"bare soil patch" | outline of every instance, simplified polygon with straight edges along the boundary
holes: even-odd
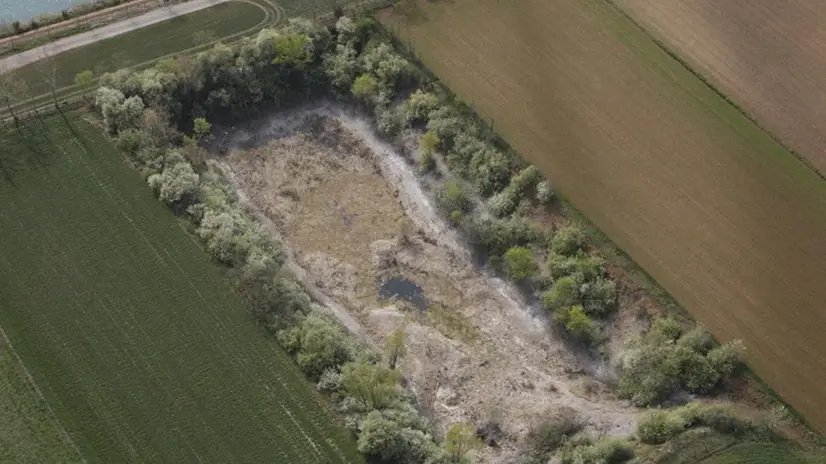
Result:
[[[826,429],[826,397],[822,396],[826,358],[822,329],[826,322],[821,303],[826,300],[826,240],[826,183],[664,51],[648,35],[608,3],[573,0],[506,2],[494,0],[456,0],[449,2],[423,2],[414,17],[397,14],[383,16],[435,74],[482,115],[517,150],[547,175],[567,198],[662,285],[685,308],[721,340],[744,339],[754,370],[819,429]]]
[[[669,47],[687,59],[688,63],[745,109],[763,126],[809,160],[822,174],[826,175],[826,122],[823,117],[826,107],[826,4],[807,0],[730,2],[707,0],[616,0],[616,2]]]
[[[588,373],[600,370],[600,361],[585,366],[548,328],[548,321],[536,315],[513,287],[475,267],[469,253],[440,219],[429,215],[429,193],[416,182],[398,182],[413,175],[400,156],[369,133],[364,122],[338,110],[323,107],[278,114],[244,129],[228,141],[234,148],[225,163],[244,196],[279,229],[297,263],[320,290],[357,320],[371,343],[382,344],[393,330],[404,327],[408,352],[398,366],[419,398],[421,405],[442,431],[455,422],[464,421],[481,424],[494,417],[506,434],[496,447],[485,447],[480,462],[513,462],[528,429],[565,406],[577,410],[593,432],[624,436],[634,432],[637,410],[616,399],[602,382]],[[424,312],[398,301],[381,301],[377,283],[388,276],[399,276],[420,285],[431,306]],[[400,231],[405,220],[416,225],[400,240]]]

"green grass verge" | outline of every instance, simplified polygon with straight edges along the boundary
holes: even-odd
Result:
[[[73,85],[76,73],[86,69],[93,69],[97,75],[145,62],[166,55],[182,51],[197,46],[192,36],[197,32],[210,32],[215,39],[220,39],[253,27],[261,22],[266,16],[262,8],[251,3],[234,1],[218,5],[181,16],[134,31],[56,55],[53,59],[57,72],[57,89]],[[43,79],[44,61],[25,66],[14,71],[13,76],[28,83],[31,95],[38,96],[50,92],[50,84]]]
[[[282,349],[263,334],[229,286],[224,276],[165,206],[156,200],[143,180],[129,167],[95,128],[74,115],[66,122],[59,116],[29,122],[22,130],[1,133],[4,150],[0,153],[0,230],[4,231],[0,247],[0,323],[57,417],[89,462],[267,462],[302,463],[361,462],[354,444]]]

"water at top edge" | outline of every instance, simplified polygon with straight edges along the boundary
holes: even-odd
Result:
[[[14,21],[26,22],[35,17],[45,14],[59,14],[62,10],[67,9],[78,4],[89,3],[93,0],[0,0],[0,24],[8,24]]]

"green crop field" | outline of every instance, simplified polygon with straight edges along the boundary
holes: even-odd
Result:
[[[82,461],[79,452],[65,432],[36,387],[16,353],[4,335],[0,332],[0,400],[0,413],[3,419],[0,425],[0,462],[13,463],[65,463]]]
[[[680,304],[724,342],[737,337],[745,342],[750,365],[767,383],[821,431],[826,431],[826,339],[822,336],[826,321],[823,303],[826,299],[826,182],[655,43],[653,39],[606,0],[453,0],[441,2],[405,1],[405,9],[384,12],[381,17],[438,77],[493,125],[509,144],[545,173],[566,198],[666,289]]]
[[[785,446],[765,443],[747,443],[736,445],[723,452],[710,457],[702,462],[706,464],[822,464],[826,463],[826,458],[819,455],[805,453]]]
[[[141,64],[171,54],[195,47],[194,33],[198,32],[216,40],[246,31],[266,21],[268,13],[265,7],[253,2],[231,1],[152,25],[124,34],[56,55],[50,61],[54,64],[43,61],[31,64],[14,71],[12,75],[28,84],[30,97],[50,93],[50,84],[43,78],[53,66],[56,71],[58,89],[74,84],[74,76],[82,70],[91,69],[98,75],[125,67]]]
[[[361,462],[349,433],[339,426],[287,355],[257,326],[214,264],[174,217],[94,127],[72,115],[69,124],[56,115],[42,122],[32,121],[21,130],[0,134],[0,235],[0,323],[45,400],[39,398],[12,361],[11,353],[0,357],[4,368],[4,432],[12,425],[22,438],[31,442],[8,452],[31,459],[13,459],[9,462],[56,462],[76,456],[57,426],[56,417],[87,462],[263,462],[304,463]],[[12,408],[8,398],[17,396],[24,399]]]

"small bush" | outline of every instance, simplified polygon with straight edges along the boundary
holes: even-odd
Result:
[[[570,437],[582,430],[586,422],[581,419],[573,409],[567,408],[563,408],[547,420],[529,432],[527,439],[533,454],[543,456],[548,456],[566,441]]]
[[[554,235],[551,242],[551,247],[552,251],[558,254],[566,256],[573,256],[581,250],[585,243],[585,236],[583,231],[578,227],[574,225],[569,225],[558,230]]]
[[[526,247],[514,247],[509,249],[503,256],[507,269],[508,274],[511,279],[518,280],[525,279],[533,276],[538,271],[538,267],[534,260],[532,251]]]
[[[536,198],[540,203],[545,204],[549,203],[554,199],[554,194],[552,186],[549,181],[545,180],[538,183],[536,189]]]
[[[451,212],[458,211],[464,213],[470,210],[471,204],[460,182],[446,182],[438,193],[437,201],[440,207],[443,211]]]
[[[665,410],[656,410],[649,413],[638,422],[637,431],[637,435],[643,443],[652,444],[661,444],[681,433],[687,428],[686,422],[678,415]]]

